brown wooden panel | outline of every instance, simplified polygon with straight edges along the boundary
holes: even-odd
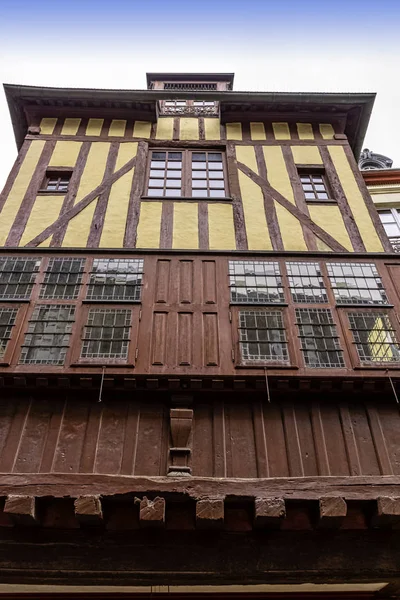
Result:
[[[109,404],[104,404],[102,413],[101,426],[99,432],[95,465],[95,473],[115,474],[120,472],[123,454],[125,435],[125,429],[127,417],[127,403],[117,402],[113,402]]]
[[[15,410],[10,421],[7,413],[5,416],[4,433],[3,433],[5,440],[3,451],[0,460],[0,472],[12,472],[17,452],[19,447],[21,436],[24,430],[25,422],[30,410],[31,400],[19,400],[21,401],[16,401]]]
[[[89,410],[88,419],[81,456],[79,471],[83,473],[93,473],[95,464],[97,447],[97,443],[101,421],[102,415],[102,404],[97,402],[97,403],[91,405]]]
[[[170,276],[171,260],[158,260],[156,270],[155,300],[156,303],[167,303],[169,295],[169,286]]]
[[[380,475],[380,470],[379,465],[365,409],[362,405],[355,405],[350,407],[350,412],[359,456],[361,471],[361,475]]]
[[[166,454],[168,442],[168,432],[166,426],[166,412],[163,406],[159,404],[152,404],[150,405],[142,405],[140,413],[140,421],[138,431],[138,442],[136,459],[134,473],[135,476],[145,475],[149,476],[166,475]]]
[[[218,317],[217,313],[203,313],[203,333],[204,355],[204,366],[217,366],[219,363],[219,351],[218,328]]]
[[[386,443],[393,474],[400,475],[400,416],[398,410],[393,406],[384,405],[377,408],[381,424],[384,437]]]
[[[202,263],[203,296],[202,300],[204,304],[217,304],[217,293],[216,270],[216,262],[213,260],[203,260]]]
[[[155,312],[153,315],[152,346],[152,365],[164,365],[165,363],[166,337],[167,331],[167,325],[168,313],[164,312]]]
[[[192,470],[192,474],[197,476],[208,477],[213,475],[213,468],[214,454],[212,441],[213,439],[213,408],[212,404],[197,404],[194,412],[193,433],[193,444],[190,463]]]
[[[297,423],[297,428],[299,439],[301,454],[301,458],[303,466],[304,476],[315,476],[319,474],[316,460],[315,441],[314,433],[311,424],[309,407],[307,406],[295,404],[295,416]]]
[[[252,407],[250,403],[242,403],[238,404],[230,403],[225,409],[226,450],[227,458],[227,476],[230,477],[248,478],[257,477],[257,471],[256,452],[254,434],[254,427],[252,415]]]
[[[18,404],[7,399],[3,399],[0,404],[0,470],[3,470],[5,465],[9,464],[9,445],[10,435],[18,408]],[[25,411],[29,403],[25,402],[22,402],[19,404],[25,404]]]
[[[180,312],[178,315],[178,333],[177,337],[178,357],[178,365],[192,365],[193,332],[193,314]]]
[[[282,416],[281,409],[279,405],[268,403],[265,396],[264,408],[263,413],[267,447],[268,466],[269,476],[274,477],[289,476],[289,472],[288,457]]]
[[[28,473],[39,472],[40,466],[52,413],[51,403],[48,400],[39,400],[31,404],[31,409],[25,423],[24,429],[22,433],[19,447],[13,471],[19,473]]]
[[[132,475],[134,472],[134,468],[136,459],[138,443],[138,431],[140,420],[140,408],[137,402],[128,403],[128,411],[125,430],[125,435],[123,453],[120,472],[121,474]]]
[[[78,401],[69,400],[66,405],[61,427],[53,468],[53,472],[61,472],[65,473],[72,472],[79,472],[80,461],[89,413],[89,407],[87,402],[83,403]]]
[[[179,303],[184,304],[191,304],[193,301],[193,284],[194,266],[192,260],[179,260],[179,295],[178,299]]]
[[[294,405],[292,403],[288,403],[283,406],[283,421],[285,436],[286,448],[288,459],[290,475],[296,477],[304,477],[304,469],[302,457],[298,427]]]
[[[344,438],[343,431],[337,406],[327,405],[320,403],[319,407],[323,425],[325,443],[329,466],[330,475],[334,476],[345,476],[350,475],[349,465]]]

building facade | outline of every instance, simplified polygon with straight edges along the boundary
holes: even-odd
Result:
[[[233,74],[176,74],[148,73],[146,90],[90,90],[5,86],[19,154],[0,199],[0,388],[0,574],[0,594],[104,595],[197,597],[309,597],[349,598],[396,597],[400,589],[400,456],[397,390],[400,361],[400,266],[353,156],[359,155],[374,99],[374,94],[310,94],[233,92]]]

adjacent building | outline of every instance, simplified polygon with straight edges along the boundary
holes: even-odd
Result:
[[[348,598],[397,597],[400,589],[400,418],[397,399],[400,362],[400,264],[357,165],[374,100],[374,94],[261,93],[233,91],[233,74],[148,73],[146,90],[93,90],[5,85],[19,155],[0,198],[0,575],[0,594],[25,593],[32,597],[96,597],[264,598]]]

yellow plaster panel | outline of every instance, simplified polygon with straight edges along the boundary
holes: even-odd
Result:
[[[62,246],[65,247],[86,247],[92,221],[94,213],[98,200],[95,200],[73,218],[70,220]]]
[[[301,225],[298,219],[291,214],[288,210],[276,202],[275,203],[276,211],[284,247],[287,251],[291,250],[296,251],[307,250],[307,246],[304,239]]]
[[[64,124],[61,131],[61,135],[76,135],[77,132],[80,124],[81,120],[80,118],[66,118],[64,122]]]
[[[199,247],[198,234],[198,203],[188,203],[180,202],[173,204],[173,233],[172,248],[177,249],[196,249]]]
[[[229,140],[242,140],[242,128],[241,123],[227,123],[226,126],[226,138]]]
[[[100,247],[115,248],[123,247],[123,242],[125,231],[129,202],[130,193],[134,171],[134,168],[114,183],[111,189],[106,212],[102,234],[100,241]],[[132,158],[137,154],[137,142],[120,144],[115,169],[117,171]]]
[[[298,135],[300,140],[309,140],[307,139],[313,140],[314,138],[313,128],[311,124],[307,123],[296,123],[297,127]]]
[[[278,122],[280,123],[272,123],[273,130],[275,139],[278,140],[287,140],[291,139],[291,137],[288,123],[282,122]]]
[[[251,122],[250,125],[251,139],[254,140],[265,140],[266,138],[266,134],[265,130],[264,123],[260,122]]]
[[[220,140],[220,119],[214,118],[204,118],[205,130],[205,140]]]
[[[313,146],[292,146],[291,148],[295,164],[305,165],[310,164],[314,165],[318,165],[323,163],[318,146]]]
[[[49,196],[37,196],[26,226],[20,242],[20,246],[23,246],[29,242],[46,228],[56,221],[59,215],[64,200],[64,196]],[[50,246],[51,236],[45,241],[47,246]]]
[[[119,149],[115,167],[114,172],[118,171],[121,168],[130,160],[135,157],[137,153],[138,143],[136,142],[132,142],[130,143],[123,143],[119,145]]]
[[[180,140],[199,140],[199,120],[196,118],[180,118]]]
[[[159,248],[160,244],[160,233],[162,209],[162,202],[141,202],[140,214],[137,232],[137,239],[136,248]]]
[[[50,135],[53,133],[55,126],[57,122],[57,118],[42,118],[40,124],[41,134],[45,134]]]
[[[133,170],[124,175],[113,184],[109,198],[101,237],[99,247],[116,248],[122,248],[124,238],[128,209],[131,186],[132,186]]]
[[[236,245],[232,205],[228,204],[210,204],[208,206],[209,243],[209,248],[212,250],[236,250]]]
[[[347,250],[352,251],[353,247],[344,224],[340,210],[338,206],[332,206],[314,205],[308,204],[311,219],[318,225],[330,234],[335,239],[344,246]],[[326,246],[318,237],[317,239],[318,249],[324,249],[321,245]]]
[[[256,160],[254,146],[236,146],[236,157],[238,161],[243,163],[255,172],[258,173],[257,161]]]
[[[374,252],[382,252],[383,248],[376,231],[361,193],[354,175],[352,171],[346,155],[342,146],[327,146],[337,172],[341,184],[365,245],[367,251]]]
[[[125,133],[126,125],[127,121],[125,120],[112,120],[109,130],[109,136],[116,136],[123,137]]]
[[[270,185],[283,195],[286,198],[293,203],[295,203],[293,192],[289,176],[287,170],[281,147],[279,146],[264,146],[263,149],[267,170],[267,175]]]
[[[157,122],[156,139],[172,140],[173,136],[173,127],[174,119],[170,117],[160,117]]]
[[[91,136],[100,136],[104,121],[104,119],[98,119],[93,118],[89,119],[88,124],[86,130],[86,135]]]
[[[320,132],[323,139],[333,139],[335,132],[333,126],[330,124],[320,124],[319,127]]]
[[[239,170],[239,182],[241,191],[246,230],[249,250],[271,250],[272,246],[267,225],[264,207],[263,195],[260,187]]]
[[[83,174],[82,175],[75,202],[75,204],[81,200],[101,183],[104,173],[109,150],[110,146],[110,142],[94,142],[91,146]]]
[[[22,164],[0,215],[0,246],[4,245],[13,222],[20,206],[37,164],[46,141],[38,140],[34,140],[31,145]]]
[[[81,142],[67,141],[58,141],[52,154],[51,158],[49,162],[49,166],[53,166],[74,167],[76,163],[79,152],[82,144]]]
[[[151,132],[151,122],[139,121],[135,121],[134,126],[133,133],[133,137],[141,138],[145,138],[146,139],[150,138]]]

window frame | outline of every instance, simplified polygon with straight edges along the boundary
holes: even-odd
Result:
[[[346,345],[350,360],[351,368],[355,370],[400,370],[400,361],[391,363],[389,362],[363,364],[360,358],[357,349],[357,343],[353,336],[349,318],[349,313],[360,312],[360,313],[379,312],[385,313],[388,317],[396,336],[400,343],[399,327],[394,310],[390,305],[359,305],[355,306],[341,306],[337,312],[339,319],[341,328],[344,333],[346,340]]]
[[[320,204],[324,205],[328,204],[333,204],[337,205],[337,201],[333,193],[331,185],[325,169],[323,166],[309,165],[311,166],[297,166],[298,179],[301,191],[303,193],[304,199],[307,204]],[[312,177],[314,176],[322,178],[323,183],[325,190],[328,195],[328,199],[312,198],[313,199],[306,198],[301,178],[306,176]],[[311,181],[312,186],[315,193],[319,192],[313,188],[315,184]]]
[[[0,302],[0,309],[16,309],[17,311],[14,326],[13,325],[11,336],[7,344],[6,350],[3,357],[0,357],[0,367],[10,367],[18,351],[18,359],[19,357],[21,342],[21,330],[23,325],[26,320],[29,308],[29,304],[16,301],[11,304],[9,303]],[[22,336],[22,341],[24,338],[24,333]]]
[[[48,167],[46,170],[45,175],[41,184],[38,194],[43,195],[66,195],[70,190],[71,179],[73,174],[73,168],[67,167]],[[55,178],[57,176],[58,179],[57,188],[56,190],[51,190],[47,189],[47,187],[51,178]],[[66,190],[59,190],[58,187],[60,181],[64,176],[64,178],[68,177],[68,184]]]
[[[141,316],[141,305],[137,303],[128,304],[126,303],[110,302],[102,303],[94,301],[94,302],[86,302],[81,306],[76,323],[76,330],[74,336],[74,343],[72,344],[71,367],[92,367],[96,368],[105,366],[110,367],[134,368],[136,364],[137,358],[138,339]],[[128,353],[126,358],[86,358],[81,356],[83,345],[83,334],[88,320],[88,316],[91,309],[96,310],[129,310],[131,314],[130,337],[128,343]]]
[[[334,307],[327,303],[321,304],[315,304],[299,303],[294,306],[293,314],[294,324],[297,330],[298,350],[300,354],[302,364],[305,369],[311,369],[317,373],[324,370],[332,373],[336,370],[340,370],[343,374],[343,369],[347,369],[346,341],[342,335],[342,328],[340,320],[339,321],[335,318],[336,312]],[[329,313],[332,320],[332,323],[323,324],[322,326],[330,326],[334,328],[336,332],[336,336],[324,337],[321,339],[336,339],[339,347],[334,350],[342,357],[343,365],[328,366],[311,366],[306,363],[305,354],[307,350],[306,348],[302,348],[302,339],[308,337],[300,334],[300,327],[305,325],[305,323],[299,323],[297,317],[297,311],[303,311],[301,310],[318,311],[325,311]]]
[[[400,252],[400,207],[395,207],[393,208],[389,207],[381,208],[376,207],[381,222],[387,236],[393,247],[394,252]],[[395,223],[399,229],[399,235],[395,236],[390,236],[386,231],[385,225],[380,217],[380,214],[389,211],[394,219]]]
[[[159,148],[149,147],[142,198],[146,200],[173,200],[171,201],[187,200],[205,202],[218,202],[231,201],[228,174],[228,169],[226,153],[226,148],[212,148],[206,146],[194,148],[174,147],[161,147]],[[204,153],[220,153],[222,157],[222,163],[223,167],[222,172],[225,192],[225,196],[216,197],[208,196],[192,196],[192,179],[191,175],[192,169],[192,161],[191,159],[192,153]],[[182,164],[181,189],[182,195],[173,195],[169,196],[163,195],[149,195],[149,186],[151,166],[153,152],[178,152],[182,153]],[[208,183],[211,179],[207,176],[206,180]]]
[[[177,98],[178,99],[165,99],[159,101],[159,112],[161,116],[172,116],[170,117],[188,116],[199,117],[197,116],[218,117],[220,112],[219,109],[220,105],[218,101],[214,100],[207,100],[185,99],[185,100]],[[175,103],[175,108],[166,105],[169,103]],[[203,104],[199,106],[195,104],[200,102]],[[177,103],[183,103],[178,107]]]

